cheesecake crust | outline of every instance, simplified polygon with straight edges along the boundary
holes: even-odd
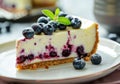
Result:
[[[24,70],[28,69],[33,70],[40,68],[44,68],[48,69],[50,67],[48,66],[53,66],[66,63],[71,63],[74,59],[74,57],[69,58],[63,59],[62,59],[50,61],[44,61],[36,63],[23,66],[19,64],[17,66],[18,70]]]

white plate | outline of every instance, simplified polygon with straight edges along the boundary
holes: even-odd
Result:
[[[52,67],[48,69],[43,69],[33,70],[16,71],[15,64],[15,56],[16,56],[15,52],[16,52],[14,47],[15,43],[13,40],[13,42],[9,42],[4,44],[0,44],[0,78],[1,78],[8,81],[16,81],[30,83],[65,83],[70,83],[85,82],[97,79],[106,75],[112,72],[120,66],[120,45],[117,43],[110,40],[105,39],[101,38],[100,41],[97,52],[98,53],[102,56],[102,63],[99,65],[94,65],[89,62],[87,64],[83,70],[75,70],[72,65],[72,63],[55,66]]]

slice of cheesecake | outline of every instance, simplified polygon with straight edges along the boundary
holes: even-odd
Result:
[[[45,34],[39,35],[34,35],[34,37],[30,39],[22,38],[18,40],[17,39],[16,45],[17,53],[16,62],[16,66],[19,70],[30,69],[44,68],[48,68],[50,66],[56,65],[73,62],[73,59],[76,57],[80,57],[86,60],[87,62],[90,58],[90,56],[96,52],[97,46],[99,41],[98,32],[98,24],[97,24],[94,22],[82,18],[78,18],[80,19],[82,23],[80,28],[78,29],[74,29],[71,27],[67,27],[67,29],[62,31],[57,31],[55,32],[51,35],[43,35]]]

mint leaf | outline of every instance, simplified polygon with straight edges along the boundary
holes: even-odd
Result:
[[[43,12],[42,13],[48,17],[52,20],[53,20],[55,15],[54,15],[52,11],[45,9],[41,11]]]
[[[70,25],[71,23],[69,19],[64,17],[58,17],[57,21],[62,24],[66,25]]]
[[[59,16],[60,10],[58,7],[55,11],[55,15],[57,18],[58,14]]]
[[[68,25],[72,24],[71,23],[69,19],[65,17],[59,17],[60,9],[58,7],[55,11],[55,15],[52,11],[46,9],[42,10],[42,13],[48,17],[52,20],[54,20],[61,24]]]

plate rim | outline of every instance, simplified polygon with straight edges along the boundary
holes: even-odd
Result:
[[[32,81],[37,82],[42,82],[40,83],[45,82],[54,82],[52,81],[57,82],[68,80],[72,80],[76,79],[87,78],[96,76],[102,72],[103,73],[104,73],[108,71],[112,70],[110,73],[113,72],[115,70],[119,67],[120,67],[120,62],[116,64],[106,68],[107,69],[101,70],[103,71],[98,71],[98,72],[86,75],[81,76],[69,77],[65,78],[53,79],[44,79],[46,80],[42,79],[27,79],[17,78],[4,76],[0,74],[0,79],[2,77],[3,78],[12,79],[10,80],[22,81],[20,80],[25,81],[30,81],[28,82]],[[120,44],[114,41],[104,38],[100,38],[100,41],[106,41],[112,43],[116,44],[114,45],[119,45],[120,47]],[[16,40],[4,43],[0,44],[1,45],[5,45],[7,43],[7,44],[11,42],[16,42],[14,41]],[[105,75],[108,75],[109,74],[108,72],[108,74]],[[99,76],[99,78],[100,78],[100,77]]]

